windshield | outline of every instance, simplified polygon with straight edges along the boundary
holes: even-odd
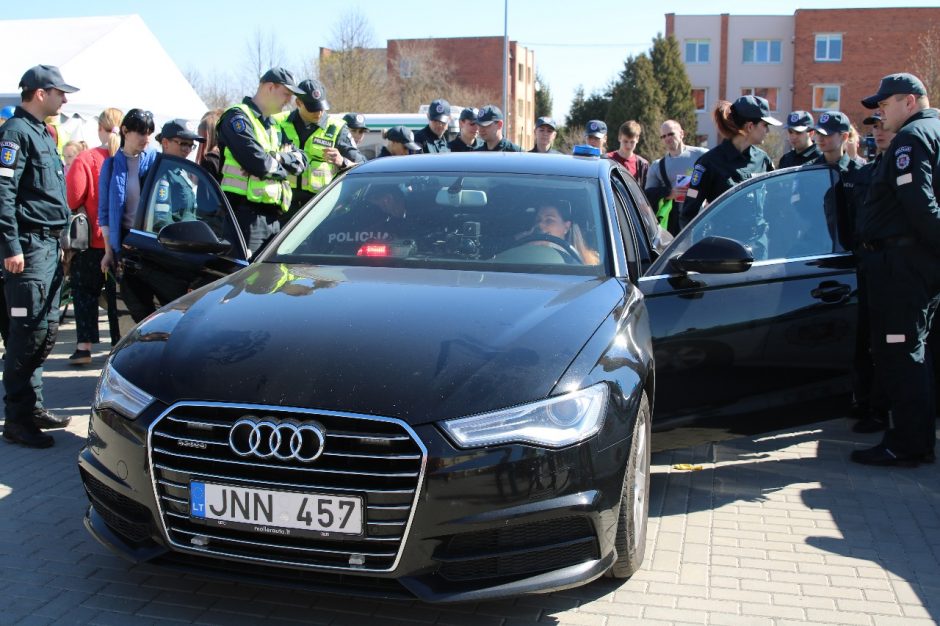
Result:
[[[396,174],[392,175],[349,175],[327,191],[307,211],[298,217],[267,260],[294,263],[391,265],[519,272],[565,273],[600,275],[606,272],[607,247],[599,184],[593,179],[511,174],[437,175]]]

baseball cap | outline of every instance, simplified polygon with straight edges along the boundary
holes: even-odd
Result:
[[[814,130],[824,135],[828,135],[843,132],[849,132],[851,127],[849,119],[845,114],[839,111],[828,111],[821,114],[818,121],[814,126]]]
[[[415,142],[413,132],[409,129],[400,125],[389,128],[386,132],[386,139],[404,144],[406,148],[412,151],[420,151],[421,147]]]
[[[890,95],[910,94],[921,96],[927,95],[925,87],[922,81],[912,74],[906,73],[895,73],[883,77],[877,93],[862,100],[861,102],[865,108],[872,109],[878,108],[878,103],[884,100]]]
[[[469,107],[462,110],[459,116],[459,120],[472,120],[476,122],[478,111],[476,108]]]
[[[814,124],[814,120],[812,116],[808,111],[798,110],[790,113],[786,122],[785,127],[800,133],[802,133],[813,128]]]
[[[308,79],[300,82],[298,86],[301,92],[299,97],[309,111],[322,111],[329,110],[330,106],[326,98],[326,94],[325,87],[318,80]]]
[[[585,135],[588,136],[599,137],[606,136],[608,128],[605,122],[598,120],[590,120],[585,127]]]
[[[58,89],[66,93],[73,93],[79,91],[77,87],[67,84],[64,80],[58,67],[50,65],[37,65],[27,70],[22,77],[18,86],[23,90],[46,89]]]
[[[497,121],[502,121],[504,118],[501,110],[494,105],[486,105],[479,110],[477,117],[477,124],[483,126],[487,126]]]
[[[346,123],[347,127],[351,129],[360,129],[369,130],[366,125],[364,116],[361,113],[351,112],[344,115],[343,119]]]
[[[732,110],[740,117],[748,121],[759,120],[764,121],[773,126],[782,126],[781,122],[770,115],[770,111],[769,102],[764,98],[752,95],[741,96],[732,103]]]
[[[537,118],[535,125],[535,129],[541,126],[550,126],[553,130],[557,130],[557,125],[553,118],[546,116]]]
[[[160,133],[156,135],[155,139],[159,142],[163,139],[171,139],[175,138],[188,139],[199,142],[203,142],[206,140],[193,130],[193,124],[187,120],[181,119],[174,119],[165,123],[162,127]]]
[[[428,119],[432,121],[449,121],[450,117],[450,104],[445,99],[435,99],[430,104],[427,113]]]
[[[0,109],[0,118],[7,119],[12,118],[15,112],[15,107],[9,105]]]
[[[300,95],[304,92],[296,85],[294,77],[292,73],[286,69],[281,67],[276,67],[270,69],[263,74],[260,79],[259,83],[270,83],[281,84],[285,86],[296,95]]]
[[[863,120],[863,124],[871,126],[878,122],[883,121],[881,116],[877,114],[874,114],[868,117]]]

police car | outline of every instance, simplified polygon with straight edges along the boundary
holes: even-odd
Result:
[[[627,578],[643,564],[646,541],[652,414],[663,427],[694,417],[740,414],[844,390],[854,341],[854,270],[821,206],[833,180],[828,167],[785,171],[750,180],[715,203],[674,240],[661,229],[636,182],[612,161],[593,157],[496,153],[407,156],[369,162],[337,178],[249,265],[229,210],[214,181],[199,178],[195,218],[153,228],[158,191],[146,184],[129,256],[155,263],[169,253],[207,274],[245,267],[188,293],[143,322],[115,348],[104,369],[93,404],[88,439],[78,461],[90,501],[85,525],[100,542],[126,557],[236,579],[437,602],[468,601],[577,586],[603,575]],[[182,167],[186,163],[166,156],[154,169]]]

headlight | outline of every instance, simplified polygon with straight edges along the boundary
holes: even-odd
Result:
[[[94,399],[94,407],[98,410],[108,408],[114,410],[128,418],[134,419],[152,402],[154,398],[128,381],[115,370],[109,360],[99,380]]]
[[[484,414],[444,421],[442,427],[458,446],[464,448],[479,447],[514,442],[552,448],[559,448],[585,440],[598,432],[603,424],[607,404],[608,386],[602,383],[579,391],[535,403]]]

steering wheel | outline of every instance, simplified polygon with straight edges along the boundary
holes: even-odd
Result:
[[[575,248],[567,241],[558,237],[540,232],[535,232],[517,241],[517,245],[524,245],[530,243],[541,241],[548,243],[550,247],[562,254],[565,264],[583,264],[583,260]]]

